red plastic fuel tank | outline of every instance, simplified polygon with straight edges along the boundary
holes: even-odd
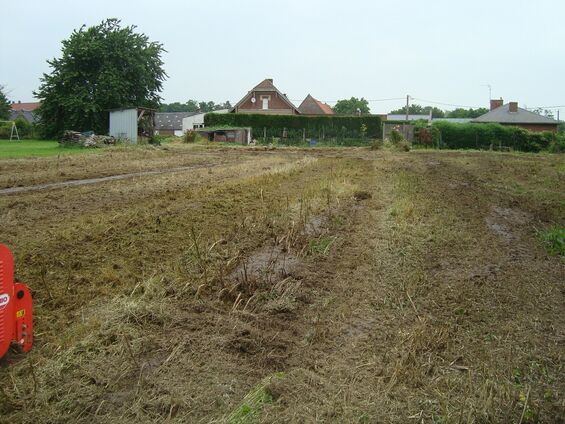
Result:
[[[12,342],[19,344],[23,351],[27,352],[31,349],[33,341],[32,332],[33,328],[32,303],[32,298],[28,287],[21,283],[15,283],[13,278],[14,272],[14,267],[13,256],[10,250],[4,245],[0,244],[0,358],[4,356],[10,347]]]

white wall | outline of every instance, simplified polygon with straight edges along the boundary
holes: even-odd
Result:
[[[109,135],[114,137],[123,139],[126,138],[136,145],[137,141],[137,109],[126,109],[122,110],[110,111],[110,122]]]
[[[195,128],[193,127],[198,124],[199,128],[204,126],[204,115],[209,112],[205,113],[200,113],[184,118],[182,122],[182,132],[184,133]],[[230,109],[224,109],[222,110],[214,111],[214,113],[228,113]]]

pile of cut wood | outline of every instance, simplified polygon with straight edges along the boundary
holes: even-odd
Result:
[[[82,133],[75,131],[68,130],[64,132],[63,136],[59,143],[67,146],[98,147],[109,145],[113,145],[117,142],[114,137],[101,135],[97,135],[91,132],[86,133]]]

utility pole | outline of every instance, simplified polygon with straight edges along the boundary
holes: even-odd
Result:
[[[557,121],[560,121],[560,111],[558,108],[557,113]]]
[[[410,95],[407,95],[406,98],[406,121],[408,124],[409,118],[409,103]]]

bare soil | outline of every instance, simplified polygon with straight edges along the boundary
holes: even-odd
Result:
[[[565,260],[547,253],[536,232],[551,225],[565,225],[565,163],[562,156],[501,153],[415,151],[404,153],[358,149],[258,149],[169,146],[165,149],[112,150],[89,156],[0,161],[0,187],[4,188],[194,166],[185,170],[0,196],[0,240],[15,251],[17,277],[31,285],[35,304],[35,345],[30,355],[5,357],[0,372],[0,422],[38,423],[209,422],[501,423],[565,423],[565,377],[563,357],[565,342]]]

